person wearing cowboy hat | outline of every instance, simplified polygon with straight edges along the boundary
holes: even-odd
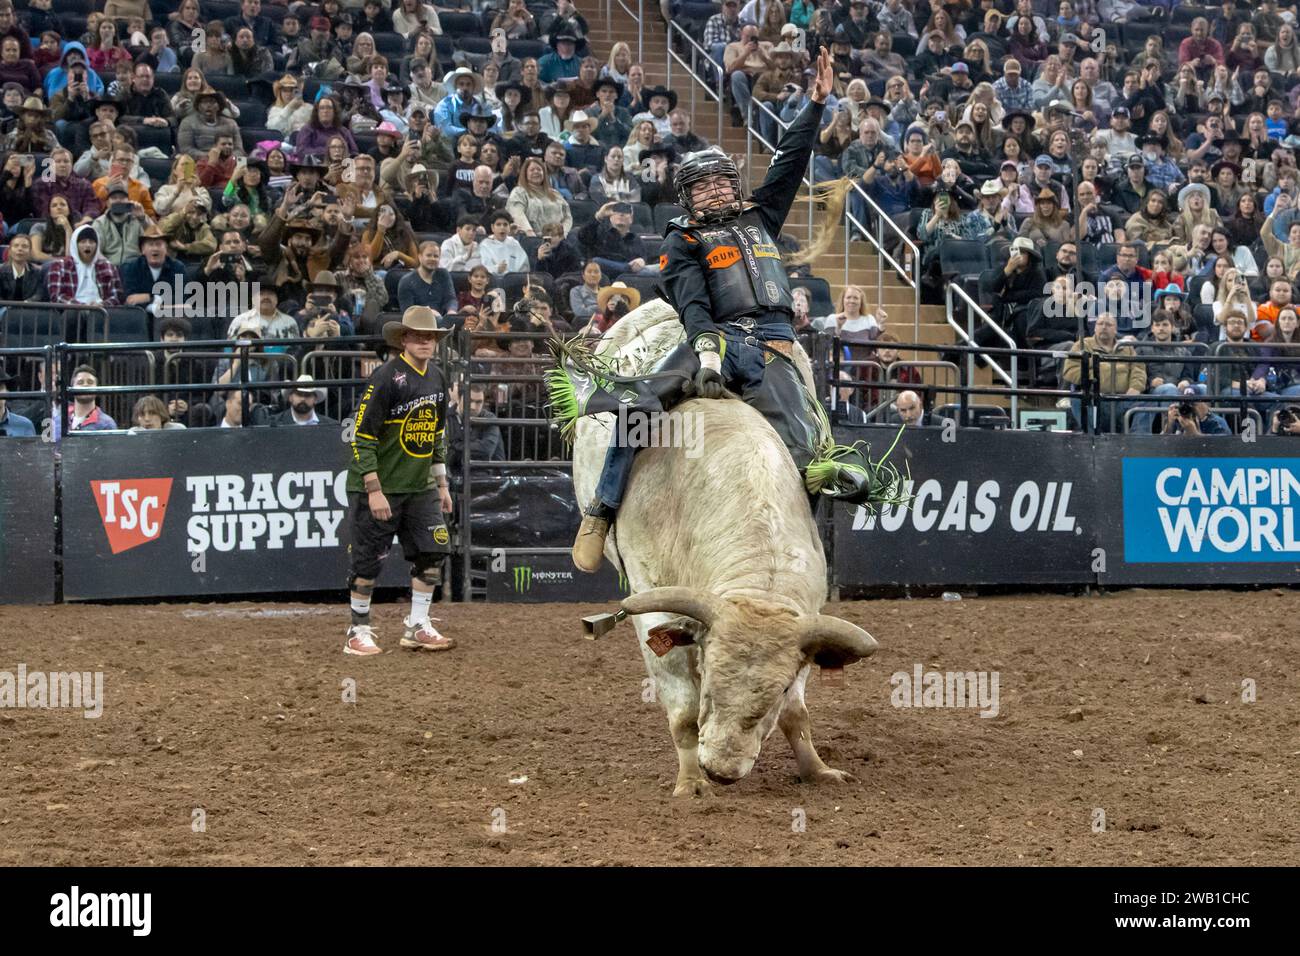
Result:
[[[270,417],[268,424],[273,427],[294,426],[311,426],[325,424],[337,424],[337,420],[319,412],[315,409],[326,402],[327,390],[321,387],[314,387],[314,379],[308,373],[297,376],[294,387],[283,389],[282,396],[285,406],[284,410]]]
[[[207,209],[195,198],[181,208],[175,210],[159,222],[159,229],[168,236],[168,244],[173,253],[187,260],[205,259],[217,251],[218,241],[208,221]]]
[[[573,30],[566,24],[559,31],[551,36],[549,42],[552,50],[541,57],[538,62],[538,80],[545,84],[554,83],[560,80],[578,79],[580,71],[580,60],[576,53],[578,44],[578,39]]]
[[[257,281],[256,286],[259,298],[252,308],[235,316],[230,323],[226,331],[226,338],[237,338],[239,329],[256,326],[260,337],[266,339],[298,338],[303,334],[297,319],[279,309],[279,295],[274,284],[268,281]]]
[[[594,123],[593,118],[587,111],[579,110],[571,114],[569,118],[570,134],[565,146],[567,164],[576,169],[589,171],[593,175],[597,174],[601,168],[606,151],[593,136]]]
[[[625,146],[632,129],[631,114],[619,104],[624,89],[622,84],[610,77],[598,77],[593,89],[597,101],[589,108],[584,111],[593,121],[592,135],[605,151],[614,146]]]
[[[126,305],[141,307],[159,319],[168,312],[163,303],[166,297],[154,293],[157,286],[170,290],[167,295],[174,299],[177,277],[183,284],[185,277],[185,267],[182,262],[168,254],[167,236],[157,225],[150,223],[138,235],[139,254],[126,260],[120,267]]]
[[[49,153],[60,146],[53,130],[48,128],[50,110],[38,96],[28,96],[17,111],[18,121],[16,126],[0,143],[7,150],[27,153],[34,152]]]
[[[611,327],[627,314],[641,305],[641,292],[635,288],[628,286],[623,281],[615,281],[611,285],[600,288],[596,295],[596,310],[591,317],[593,328],[603,335]]]
[[[439,633],[428,616],[434,590],[441,582],[441,567],[450,550],[450,536],[442,515],[452,511],[446,465],[447,388],[440,366],[434,361],[439,341],[449,330],[439,326],[439,313],[423,305],[406,308],[400,322],[387,322],[381,330],[384,341],[394,354],[371,375],[358,407],[347,480],[351,519],[349,591],[351,614],[344,653],[367,657],[382,653],[371,620],[371,595],[395,535],[411,568],[411,612],[405,619],[401,646],[417,650],[442,651],[456,646],[454,640]]]
[[[659,137],[664,138],[671,134],[671,126],[668,115],[677,107],[678,98],[676,93],[660,85],[644,89],[643,95],[649,117],[654,124]]]
[[[438,104],[434,110],[432,120],[444,136],[453,140],[467,130],[460,120],[461,112],[474,111],[479,104],[478,96],[482,90],[483,82],[480,75],[467,66],[459,66],[444,77],[443,85],[452,90]]]
[[[35,437],[36,431],[32,420],[9,410],[6,395],[10,390],[10,386],[16,384],[18,380],[16,376],[8,372],[5,366],[0,363],[0,437]]]
[[[207,87],[195,95],[193,111],[180,122],[177,131],[176,151],[190,154],[197,162],[207,157],[221,135],[229,136],[234,146],[234,155],[242,157],[244,153],[239,125],[235,119],[221,113],[226,98],[218,91]]]
[[[323,232],[319,214],[308,218],[295,218],[290,214],[302,208],[312,208],[307,196],[298,183],[290,185],[266,228],[257,236],[257,245],[270,276],[270,283],[277,287],[282,301],[304,302],[309,289],[309,279],[339,259],[350,243],[354,232],[355,202],[350,198],[344,199],[338,208],[339,214],[333,237],[327,244],[317,242]]]
[[[409,129],[407,117],[407,105],[410,99],[410,95],[406,87],[398,83],[389,82],[382,90],[384,105],[379,110],[381,121],[380,127],[386,124],[395,129],[399,138],[406,135]]]

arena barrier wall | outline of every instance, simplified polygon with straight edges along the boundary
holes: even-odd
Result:
[[[1295,516],[1300,501],[1300,446],[1286,438],[1119,436],[929,428],[906,431],[894,452],[898,466],[910,470],[914,500],[909,508],[885,508],[875,515],[862,508],[837,507],[834,524],[834,583],[848,592],[881,588],[1000,585],[1300,584],[1300,547]],[[893,438],[887,428],[837,428],[837,441],[867,440],[878,456]]]
[[[309,427],[167,430],[132,436],[80,435],[63,442],[64,595],[67,600],[190,596],[341,589],[347,585],[349,533],[345,487],[348,452],[341,426],[324,425]],[[409,584],[409,568],[396,544],[380,575],[380,585]]]
[[[55,470],[54,445],[39,438],[10,438],[3,439],[3,452],[0,456],[0,603],[13,604],[51,603],[56,599],[55,532]]]

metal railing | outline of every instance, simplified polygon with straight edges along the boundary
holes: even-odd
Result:
[[[701,88],[706,96],[716,104],[717,122],[715,142],[721,146],[723,135],[723,118],[725,107],[723,87],[724,77],[722,66],[712,59],[712,54],[693,38],[680,25],[669,21],[667,35],[666,86],[671,90],[673,62],[679,63],[693,81],[690,85],[690,112],[693,120],[696,115],[696,87]],[[698,55],[701,55],[709,65],[709,70],[717,77],[716,91],[712,89],[699,69]],[[675,34],[685,41],[691,53],[690,64],[672,47]]]
[[[966,345],[978,348],[975,338],[975,319],[979,319],[981,325],[993,329],[998,337],[1010,350],[1010,373],[995,362],[990,354],[982,356],[996,376],[1011,389],[1011,413],[1013,421],[1017,420],[1017,394],[1015,390],[1018,383],[1018,356],[1014,339],[999,325],[956,283],[949,283],[946,290],[946,321]],[[954,294],[962,300],[966,308],[966,322],[965,329],[954,317]],[[967,383],[974,382],[975,352],[968,352],[966,356]]]
[[[875,203],[858,182],[853,181],[854,193],[865,203],[875,219],[875,236],[858,221],[846,205],[845,215],[846,219],[844,242],[844,271],[847,283],[849,268],[850,236],[851,228],[856,226],[877,251],[877,281],[876,286],[882,305],[884,296],[883,285],[885,260],[914,292],[914,338],[920,339],[919,321],[921,286],[921,251],[918,245]],[[884,243],[884,233],[885,223],[911,256],[911,267],[898,263],[886,249]]]
[[[605,0],[604,8],[607,40],[612,39],[613,30],[612,11],[614,1],[629,16],[634,18],[637,24],[637,46],[635,62],[642,63],[644,59],[644,0],[637,0],[635,11],[622,0]]]

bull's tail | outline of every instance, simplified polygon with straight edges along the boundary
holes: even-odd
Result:
[[[812,262],[828,250],[838,231],[843,217],[843,212],[848,194],[854,187],[853,179],[842,178],[817,184],[811,189],[814,200],[825,204],[825,208],[813,239],[801,247],[798,252],[784,258],[783,266],[792,267]]]

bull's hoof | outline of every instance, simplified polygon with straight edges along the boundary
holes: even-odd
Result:
[[[840,784],[855,783],[859,781],[852,773],[824,766],[808,774],[801,776],[801,782],[815,784]]]
[[[679,780],[673,792],[673,797],[706,797],[712,795],[712,787],[708,780],[702,777]]]

